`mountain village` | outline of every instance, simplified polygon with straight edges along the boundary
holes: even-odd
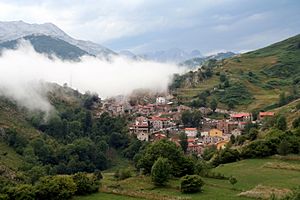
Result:
[[[184,133],[187,140],[187,153],[199,156],[203,153],[205,148],[214,147],[219,150],[225,148],[233,136],[235,138],[241,135],[247,124],[261,123],[264,118],[272,117],[276,114],[273,112],[259,112],[256,120],[253,120],[252,114],[247,112],[237,112],[220,109],[213,110],[207,107],[203,107],[196,109],[183,105],[175,106],[173,95],[157,96],[155,101],[151,103],[141,105],[139,104],[132,106],[124,96],[120,96],[104,100],[101,105],[101,109],[96,114],[96,116],[100,116],[103,112],[107,112],[113,116],[131,116],[132,118],[129,128],[130,134],[134,135],[138,140],[143,141],[153,142],[164,139],[174,142],[178,146],[180,146],[180,133]],[[182,122],[182,114],[187,111],[194,111],[198,110],[201,114],[200,122],[198,126],[185,126]],[[208,116],[214,112],[225,115],[223,119],[213,119]]]

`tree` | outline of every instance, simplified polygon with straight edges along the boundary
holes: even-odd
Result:
[[[188,143],[187,139],[188,139],[186,134],[183,132],[181,132],[179,136],[180,142],[179,142],[181,147],[184,152],[186,152],[188,147]]]
[[[35,188],[36,188],[36,199],[39,200],[47,199],[56,200],[67,199],[71,199],[72,197],[75,193],[76,189],[76,185],[73,180],[72,177],[68,176],[48,176],[40,179]]]
[[[229,101],[227,105],[229,110],[233,109],[235,106],[234,102],[233,101]]]
[[[240,157],[239,153],[236,149],[232,149],[226,148],[218,152],[215,157],[213,157],[212,163],[214,166],[218,166],[219,164],[223,164],[233,162],[235,162],[240,159]]]
[[[215,145],[208,147],[204,149],[204,151],[202,155],[203,159],[207,161],[210,160],[217,151],[217,149]]]
[[[226,88],[230,87],[230,84],[228,79],[226,79],[224,83],[224,88]]]
[[[229,181],[232,186],[236,184],[237,183],[237,179],[235,177],[231,176],[229,179]]]
[[[220,74],[220,81],[223,82],[227,80],[225,79],[227,79],[225,74]]]
[[[33,186],[28,184],[19,184],[13,187],[9,187],[6,192],[8,198],[4,198],[2,199],[16,200],[34,200],[36,199],[35,195],[35,191]],[[1,200],[2,198],[0,196],[0,198]]]
[[[297,118],[292,122],[293,128],[297,128],[300,127],[300,117]]]
[[[285,92],[284,92],[280,94],[279,97],[279,103],[278,101],[279,106],[282,106],[286,104],[287,102],[286,95],[285,97]]]
[[[87,111],[85,114],[85,118],[84,120],[83,127],[84,133],[91,133],[92,127],[93,123],[92,125],[93,121],[92,120],[92,115],[91,111]]]
[[[204,184],[204,183],[199,175],[187,175],[181,178],[181,191],[184,193],[193,193],[201,191]]]
[[[231,134],[230,139],[231,144],[235,144],[236,140],[235,136],[233,134],[232,136]]]
[[[76,193],[74,194],[81,195],[90,194],[98,191],[98,190],[100,186],[100,182],[97,180],[95,175],[90,176],[86,173],[80,172],[73,175],[73,181],[75,182],[76,186]]]
[[[249,139],[252,141],[256,139],[258,134],[258,130],[255,128],[251,128],[249,132]]]
[[[280,130],[285,131],[287,129],[287,125],[286,118],[284,116],[280,116],[277,120],[276,124],[276,128],[278,128]]]
[[[172,171],[171,172],[173,176],[179,177],[187,174],[187,169],[191,170],[192,166],[191,165],[190,159],[187,159],[184,155],[182,149],[177,147],[175,143],[167,140],[161,140],[156,142],[155,142],[148,145],[145,150],[140,153],[135,159],[137,168],[139,169],[143,169],[144,173],[148,174],[151,173],[151,169],[156,160],[160,157],[167,158],[171,167]]]
[[[160,185],[158,186],[165,185],[168,180],[170,176],[170,173],[171,167],[168,161],[168,159],[160,157],[155,161],[155,162],[153,166],[152,165],[151,174],[152,181],[153,181],[155,185]]]
[[[217,108],[217,104],[218,105],[217,101],[214,97],[210,103],[210,107],[213,111],[214,113]]]
[[[287,140],[283,139],[285,140],[282,140],[278,146],[278,149],[277,150],[280,155],[287,155],[290,151],[290,144]]]
[[[183,123],[186,127],[199,127],[200,125],[200,123],[202,116],[200,111],[184,111],[181,118]]]

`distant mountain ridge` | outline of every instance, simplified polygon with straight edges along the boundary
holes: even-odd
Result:
[[[221,52],[216,54],[204,57],[197,57],[186,60],[185,61],[180,63],[180,66],[185,66],[191,68],[199,67],[199,66],[204,64],[206,62],[212,59],[219,60],[225,59],[228,58],[238,55],[232,52]]]
[[[16,40],[28,36],[39,36],[43,35],[62,40],[81,49],[89,54],[97,56],[101,56],[118,55],[115,52],[103,46],[89,41],[79,40],[75,39],[68,35],[63,31],[55,25],[51,23],[37,24],[32,24],[26,23],[22,21],[11,21],[7,22],[0,22],[0,43]]]
[[[150,60],[158,62],[166,62],[179,63],[186,60],[196,57],[202,57],[202,55],[200,51],[198,50],[194,50],[190,52],[188,52],[178,48],[172,48],[172,49],[157,51],[140,54],[139,56],[147,60]]]

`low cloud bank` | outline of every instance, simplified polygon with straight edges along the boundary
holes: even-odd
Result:
[[[47,56],[36,53],[29,43],[22,42],[17,50],[5,50],[0,58],[0,94],[13,99],[19,104],[26,107],[31,110],[37,109],[48,112],[51,108],[50,104],[47,100],[45,87],[41,87],[41,82],[54,82],[61,85],[65,83],[82,92],[89,91],[96,92],[103,98],[121,94],[125,95],[130,93],[135,89],[141,88],[159,91],[165,91],[173,73],[179,73],[184,70],[175,65],[158,63],[147,61],[133,61],[120,57],[116,57],[109,61],[105,61],[91,56],[82,57],[81,62],[69,62],[58,59],[51,60]]]

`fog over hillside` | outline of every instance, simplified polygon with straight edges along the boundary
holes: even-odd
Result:
[[[52,108],[45,97],[46,89],[39,86],[41,81],[52,82],[62,84],[67,83],[81,92],[89,91],[98,93],[100,97],[104,98],[115,95],[124,94],[129,94],[133,89],[142,88],[162,91],[166,90],[169,82],[173,73],[180,73],[183,69],[175,65],[158,63],[147,61],[134,61],[119,57],[115,57],[110,61],[105,61],[89,56],[82,57],[81,62],[69,62],[58,59],[51,60],[45,55],[36,53],[30,44],[26,42],[22,42],[17,50],[7,50],[3,52],[0,58],[0,92],[6,96],[10,97],[17,101],[18,103],[31,109],[40,109],[47,111]]]

